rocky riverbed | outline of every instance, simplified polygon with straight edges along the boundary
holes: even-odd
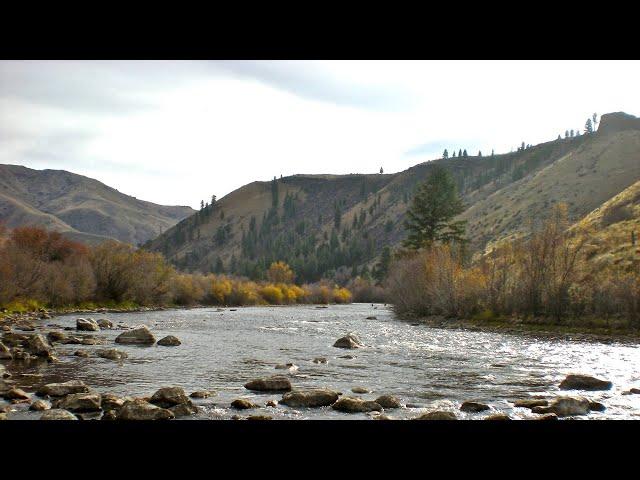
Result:
[[[425,420],[480,419],[640,419],[640,350],[637,344],[546,338],[438,328],[397,320],[384,305],[352,304],[319,309],[313,306],[218,308],[117,313],[104,311],[56,316],[47,313],[0,320],[0,419],[91,419],[114,420],[157,419],[421,419]]]

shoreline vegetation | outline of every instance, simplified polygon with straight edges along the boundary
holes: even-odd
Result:
[[[70,311],[109,309],[120,311],[129,311],[146,307],[234,306],[349,303],[353,296],[348,289],[326,281],[296,286],[294,272],[284,262],[275,262],[268,268],[266,281],[256,282],[243,278],[224,275],[179,272],[169,265],[161,254],[148,252],[125,244],[109,241],[92,248],[65,238],[60,234],[33,227],[19,227],[3,235],[0,230],[0,313],[23,313],[43,310]]]

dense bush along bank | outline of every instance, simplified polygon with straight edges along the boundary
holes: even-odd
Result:
[[[130,309],[143,306],[180,305],[253,305],[309,303],[350,303],[352,295],[348,290],[327,282],[298,286],[293,283],[294,274],[287,265],[280,262],[273,264],[268,273],[269,281],[255,282],[240,278],[222,275],[187,274],[178,272],[166,262],[163,256],[113,241],[90,247],[68,240],[58,233],[32,227],[21,227],[8,232],[0,232],[0,308],[15,312],[35,310],[44,307],[59,309],[70,308],[96,308],[100,307]]]
[[[568,231],[565,207],[559,205],[550,219],[525,238],[503,244],[469,265],[462,261],[455,248],[441,244],[435,244],[428,248],[398,255],[392,264],[386,284],[388,297],[399,314],[417,316],[439,316],[487,320],[515,318],[534,321],[545,319],[560,324],[587,324],[604,321],[609,326],[640,327],[640,275],[636,268],[624,271],[614,265],[605,265],[593,263],[585,246],[589,239],[589,232]]]

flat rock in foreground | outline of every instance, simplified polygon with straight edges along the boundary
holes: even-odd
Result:
[[[53,407],[57,409],[62,409],[74,412],[96,412],[101,410],[101,395],[92,393],[78,393],[68,395],[59,400],[54,403]]]
[[[286,377],[282,376],[273,376],[271,377],[259,378],[250,381],[243,386],[248,390],[261,391],[290,391],[292,388],[290,380]]]
[[[44,412],[40,418],[40,420],[71,420],[73,421],[78,419],[75,415],[70,412],[66,410],[60,409],[52,409]]]
[[[377,411],[382,411],[383,409],[379,404],[374,401],[368,401],[360,398],[350,397],[346,396],[341,398],[332,405],[332,408],[339,411],[349,413],[355,413]]]
[[[80,331],[100,331],[100,328],[96,321],[92,319],[78,318],[76,321],[76,329]]]
[[[559,397],[552,401],[550,405],[545,407],[541,406],[532,408],[532,413],[547,414],[552,413],[560,417],[580,415],[585,415],[589,413],[591,409],[591,402],[587,399],[583,397]]]
[[[608,390],[612,388],[612,382],[585,375],[575,374],[569,374],[560,384],[559,388],[563,390],[584,390],[591,391]]]
[[[140,399],[136,399],[126,401],[117,413],[117,420],[166,420],[175,418],[174,413],[166,409],[162,408]]]
[[[71,381],[60,383],[53,383],[44,385],[37,391],[37,395],[44,396],[50,396],[55,397],[78,393],[85,393],[89,392],[89,388],[81,380],[71,380]]]
[[[290,407],[300,407],[313,408],[326,406],[330,406],[338,400],[339,394],[334,391],[326,389],[312,389],[310,390],[302,390],[292,391],[284,394],[280,403],[281,403]]]
[[[163,408],[168,408],[183,404],[192,405],[191,400],[186,395],[183,389],[179,387],[163,387],[154,393],[149,402]]]
[[[153,345],[156,341],[154,336],[146,325],[142,325],[126,331],[125,331],[116,337],[115,342],[122,344],[147,345]]]

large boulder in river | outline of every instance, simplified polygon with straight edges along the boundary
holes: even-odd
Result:
[[[40,420],[79,420],[76,416],[70,412],[66,410],[60,409],[50,409],[52,410],[45,411],[40,418]]]
[[[146,325],[142,325],[126,331],[125,331],[116,337],[115,341],[116,343],[125,344],[152,345],[157,341],[154,336]]]
[[[552,401],[550,405],[545,407],[541,406],[532,408],[532,413],[546,414],[551,413],[555,414],[559,417],[563,417],[588,414],[590,411],[591,402],[587,399],[583,397],[558,397]]]
[[[336,401],[332,406],[332,408],[338,411],[349,413],[369,412],[374,411],[382,411],[382,406],[374,401],[369,401],[353,397],[345,396]]]
[[[249,390],[260,391],[290,391],[292,388],[290,380],[286,377],[282,376],[272,376],[270,377],[254,379],[245,384],[244,387]]]
[[[402,405],[399,399],[391,395],[383,395],[375,399],[375,402],[382,406],[383,408],[387,409],[391,409],[400,408]]]
[[[89,388],[81,381],[77,380],[72,380],[64,383],[53,383],[42,386],[36,393],[41,396],[49,396],[56,397],[79,393],[85,393],[89,392]]]
[[[358,348],[364,346],[355,334],[350,333],[340,338],[332,345],[338,348],[353,349]]]
[[[340,395],[334,391],[326,389],[312,389],[310,390],[298,390],[289,392],[284,394],[280,403],[284,404],[290,407],[305,407],[309,408],[329,406],[336,402]]]
[[[28,394],[21,389],[19,388],[11,388],[11,389],[1,395],[6,399],[9,400],[27,400],[30,398],[29,394]]]
[[[183,389],[179,387],[163,387],[154,393],[149,402],[163,408],[169,408],[177,405],[184,404],[191,405],[192,403],[190,399],[186,395]]]
[[[96,322],[100,329],[106,330],[104,329],[113,329],[113,325],[112,322],[106,319],[100,319]]]
[[[78,318],[76,321],[76,329],[80,331],[100,331],[99,325],[92,319]]]
[[[164,420],[176,418],[175,417],[174,413],[167,409],[162,408],[152,404],[142,399],[134,399],[125,402],[118,412],[117,417],[118,420]]]
[[[198,413],[198,408],[190,402],[188,403],[179,404],[169,408],[170,411],[174,414],[176,418],[186,416],[192,415]]]
[[[57,401],[53,404],[53,408],[62,409],[74,412],[93,412],[101,410],[101,395],[93,393],[77,393],[68,395]]]
[[[27,341],[27,347],[31,353],[35,354],[36,356],[45,357],[52,360],[55,359],[55,351],[49,343],[45,339],[41,334],[35,334],[30,337]]]
[[[177,337],[170,335],[159,340],[157,343],[160,346],[177,346],[181,345],[181,342]]]
[[[560,384],[559,388],[563,390],[585,390],[589,391],[608,390],[612,388],[612,382],[585,375],[573,374],[569,374]]]

